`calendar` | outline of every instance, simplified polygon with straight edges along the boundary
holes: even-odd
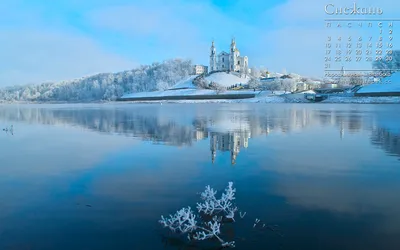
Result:
[[[400,19],[386,19],[381,17],[367,18],[351,17],[353,18],[337,18],[335,15],[335,18],[326,18],[324,25],[328,32],[325,43],[325,63],[324,65],[325,77],[333,78],[357,76],[382,78],[391,74],[391,70],[373,70],[371,65],[375,62],[389,62],[393,60],[394,43],[395,41],[394,34],[396,26],[400,24]]]

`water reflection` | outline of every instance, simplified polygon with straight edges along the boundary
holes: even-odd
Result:
[[[212,158],[212,162],[214,163],[216,155],[217,150],[222,152],[229,151],[231,156],[231,163],[233,166],[236,162],[237,155],[239,154],[241,148],[248,148],[248,143],[250,136],[250,131],[242,131],[238,132],[224,133],[210,132],[210,147]]]
[[[197,194],[208,183],[220,190],[232,179],[237,185],[240,210],[248,212],[248,220],[238,221],[230,238],[238,240],[238,249],[288,249],[399,249],[400,215],[400,204],[396,196],[400,188],[398,180],[400,173],[398,168],[400,121],[397,105],[257,105],[109,105],[0,106],[0,129],[14,124],[15,136],[0,135],[2,151],[0,169],[0,201],[0,249],[14,249],[26,242],[29,249],[128,249],[162,249],[164,244],[166,249],[200,249],[174,238],[166,238],[156,222],[161,214],[171,213],[184,206],[197,204]],[[258,234],[252,231],[252,223],[256,216],[280,227],[285,237],[277,239],[276,235]],[[235,164],[235,168],[225,166]]]
[[[391,155],[400,156],[399,136],[400,132],[400,118],[395,106],[389,105],[358,110],[357,106],[341,109],[327,105],[316,108],[288,105],[272,105],[266,107],[248,105],[236,106],[224,106],[220,109],[214,110],[207,105],[192,106],[176,105],[166,105],[161,107],[156,105],[138,106],[121,105],[111,106],[99,106],[84,106],[77,109],[73,106],[38,106],[34,107],[26,106],[6,106],[0,109],[0,120],[8,122],[21,122],[57,125],[58,124],[66,124],[104,133],[118,134],[137,138],[155,143],[176,146],[191,146],[198,141],[209,140],[211,157],[213,163],[218,155],[217,151],[224,152],[229,151],[231,156],[231,163],[235,164],[241,149],[249,147],[249,142],[252,138],[277,134],[297,133],[304,130],[326,127],[336,128],[338,137],[343,139],[347,133],[352,134],[369,131],[371,144],[381,148]]]

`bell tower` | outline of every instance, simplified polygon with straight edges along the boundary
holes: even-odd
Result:
[[[230,49],[229,67],[230,72],[231,71],[235,71],[235,53],[237,49],[236,50],[236,45],[235,38],[232,38]]]
[[[214,41],[212,41],[212,45],[210,49],[210,72],[216,71],[217,70],[216,53],[216,49],[214,43]]]

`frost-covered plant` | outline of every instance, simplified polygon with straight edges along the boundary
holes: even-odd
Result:
[[[233,188],[233,182],[229,182],[227,188],[225,189],[226,193],[222,193],[221,199],[218,199],[214,196],[218,193],[209,186],[206,186],[206,190],[201,194],[201,198],[205,201],[202,203],[197,203],[197,207],[198,211],[208,215],[213,215],[214,213],[218,213],[223,212],[226,219],[230,219],[234,221],[235,213],[238,209],[232,202],[235,198],[236,189]]]
[[[222,247],[235,247],[235,241],[231,241],[231,242],[223,240],[220,236],[221,232],[220,230],[221,224],[224,218],[229,221],[234,221],[235,212],[239,209],[233,203],[235,196],[236,189],[233,188],[233,182],[229,182],[228,186],[222,194],[220,199],[216,199],[217,192],[209,186],[206,186],[205,191],[201,193],[202,203],[197,203],[198,212],[206,215],[213,216],[211,221],[200,223],[195,219],[197,218],[201,219],[201,217],[195,215],[190,207],[183,208],[167,218],[161,215],[161,220],[159,221],[163,226],[168,228],[175,232],[179,233],[188,234],[188,240],[204,240],[212,238],[217,238],[220,242]]]

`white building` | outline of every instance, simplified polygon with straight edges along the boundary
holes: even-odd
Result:
[[[193,66],[193,70],[192,74],[195,75],[200,75],[206,73],[208,73],[208,66],[202,65],[195,65]]]
[[[210,52],[210,72],[217,71],[232,71],[247,74],[249,73],[248,60],[248,56],[243,56],[245,57],[240,56],[240,51],[237,49],[235,40],[233,38],[230,47],[230,53],[223,51],[217,55],[216,49],[213,40]]]

